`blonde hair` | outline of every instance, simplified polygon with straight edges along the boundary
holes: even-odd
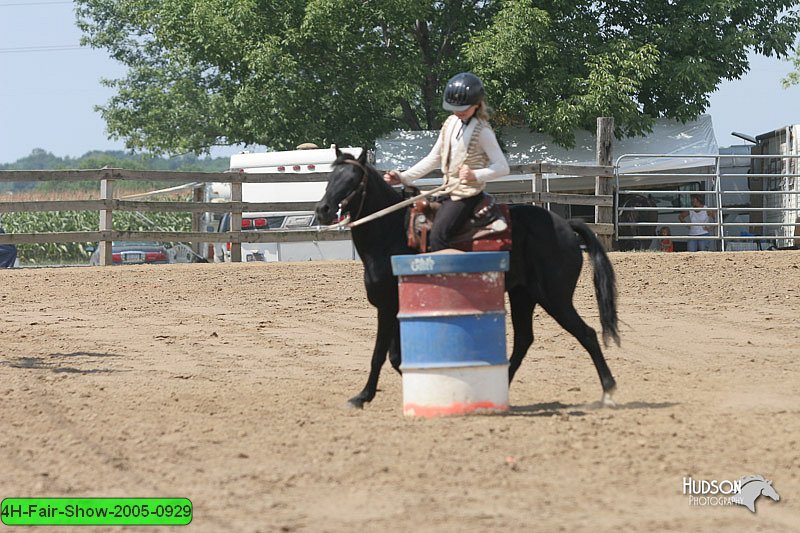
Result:
[[[477,117],[482,120],[489,123],[491,115],[493,112],[493,110],[486,101],[485,98],[482,98],[478,105],[476,112]]]

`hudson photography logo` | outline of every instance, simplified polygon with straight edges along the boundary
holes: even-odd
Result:
[[[691,477],[684,477],[682,484],[683,494],[689,497],[689,506],[729,506],[740,505],[748,508],[754,514],[756,510],[756,500],[763,495],[777,502],[780,500],[780,496],[773,486],[771,481],[759,475],[744,476],[737,480],[717,480],[695,479]]]

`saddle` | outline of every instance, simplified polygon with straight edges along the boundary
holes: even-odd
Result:
[[[483,197],[476,207],[472,215],[465,224],[450,241],[452,248],[464,251],[501,251],[510,250],[512,241],[510,213],[507,204],[498,204],[493,197],[485,193],[481,193]],[[433,201],[424,198],[418,200],[412,205],[407,214],[408,246],[421,253],[429,252],[429,242],[428,237],[438,210],[441,206],[441,202]],[[415,195],[419,194],[418,189],[412,189]]]

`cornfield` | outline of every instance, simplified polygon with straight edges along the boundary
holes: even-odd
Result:
[[[95,231],[99,230],[99,213],[95,211],[61,211],[57,212],[13,212],[4,214],[0,223],[7,233],[45,233]],[[22,264],[83,264],[87,262],[91,254],[92,247],[98,247],[96,242],[79,242],[77,243],[44,243],[24,244],[18,245],[18,257]],[[115,211],[113,217],[113,229],[124,231],[169,231],[182,232],[191,230],[191,214],[180,212],[161,212],[144,214],[131,211]],[[74,200],[91,198],[93,194],[77,192],[73,193],[41,194],[30,193],[14,195],[13,201]],[[161,198],[158,200],[189,201],[184,197]]]

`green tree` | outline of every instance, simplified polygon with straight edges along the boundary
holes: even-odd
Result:
[[[201,152],[216,144],[260,144],[283,150],[302,142],[364,144],[393,129],[435,129],[442,123],[441,90],[446,80],[457,71],[472,70],[484,78],[500,124],[526,124],[569,146],[574,128],[593,128],[598,115],[614,116],[618,136],[645,133],[657,116],[689,120],[708,108],[708,96],[725,79],[738,79],[749,70],[747,54],[751,49],[763,55],[786,57],[800,28],[797,0],[610,0],[602,2],[583,0],[426,1],[416,0],[196,0],[77,0],[77,19],[87,45],[104,49],[129,68],[126,78],[105,82],[117,92],[100,110],[113,137],[124,139],[128,148],[172,153]]]
[[[55,156],[50,152],[40,148],[35,148],[29,155],[7,164],[0,164],[0,170],[46,170],[69,169],[98,169],[105,166],[133,170],[167,170],[184,171],[223,172],[229,168],[229,159],[224,157],[212,158],[208,157],[200,158],[193,154],[172,157],[168,158],[158,157],[147,154],[133,154],[118,150],[90,151],[77,158]]]
[[[12,163],[0,165],[0,170],[48,170],[71,169],[99,169],[104,167],[119,168],[131,170],[157,170],[178,171],[223,172],[229,168],[229,159],[221,157],[213,158],[208,157],[200,158],[192,154],[167,158],[157,157],[147,154],[133,154],[115,150],[101,151],[91,151],[77,158],[59,157],[40,148],[36,148],[27,156]],[[47,181],[41,182],[25,181],[0,183],[0,193],[9,191],[20,192],[33,189],[43,192],[72,191],[79,190],[98,191],[97,181]],[[156,188],[164,188],[174,184],[170,182],[138,181],[118,184],[118,190]]]
[[[782,80],[782,84],[784,88],[788,88],[795,85],[800,85],[800,46],[798,46],[796,50],[795,55],[791,60],[794,66],[795,70],[787,75],[787,77]]]

